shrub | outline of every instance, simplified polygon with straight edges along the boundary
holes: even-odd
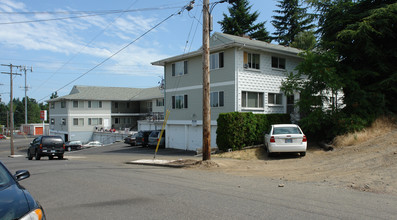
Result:
[[[217,122],[218,126],[216,131],[217,135],[216,142],[219,149],[223,151],[227,151],[229,149],[235,150],[239,150],[247,146],[263,143],[263,137],[265,132],[269,130],[271,124],[290,123],[290,116],[286,114],[271,114],[267,115],[263,114],[254,114],[250,112],[246,113],[233,112],[231,113],[223,113],[219,115]]]

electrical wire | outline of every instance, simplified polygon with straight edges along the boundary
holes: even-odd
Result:
[[[32,92],[33,93],[35,93],[37,90],[39,88],[45,84],[46,83],[65,66],[76,57],[86,48],[96,39],[101,35],[103,34],[105,30],[106,30],[119,18],[125,13],[123,12],[111,22],[104,28],[103,28],[101,32],[100,32],[83,47],[78,51],[78,53],[73,56],[65,63],[59,68],[39,86],[38,85],[37,89]],[[127,8],[129,9],[139,1],[137,0],[136,0]]]
[[[62,87],[55,91],[56,92],[57,92],[63,89],[71,84],[84,76],[103,64],[104,63],[112,58],[131,45],[153,30],[172,17],[176,15],[181,13],[184,9],[185,11],[185,7],[182,8],[182,9],[177,12],[170,15],[154,26],[132,41],[107,58],[102,61],[98,64],[93,67],[75,79],[71,81]],[[40,101],[41,101],[51,95],[48,95],[39,100]]]
[[[78,16],[65,17],[55,18],[44,19],[34,20],[17,21],[7,22],[0,22],[0,25],[21,24],[24,23],[32,23],[41,22],[54,21],[70,19],[80,18],[98,16],[113,14],[123,13],[132,12],[139,12],[157,10],[163,10],[179,8],[181,7],[161,7],[159,8],[144,8],[140,9],[122,10],[107,11],[101,12],[93,12],[91,13]],[[45,12],[40,12],[44,14],[45,14]],[[52,13],[46,13],[48,14],[54,14]],[[74,13],[69,13],[72,14]]]

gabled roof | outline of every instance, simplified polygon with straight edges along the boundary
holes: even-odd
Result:
[[[263,51],[281,55],[297,57],[299,53],[304,52],[301,50],[296,48],[264,42],[265,41],[254,40],[247,37],[243,37],[227,34],[217,32],[212,35],[210,42],[210,51],[212,52],[233,47],[245,48],[250,49]],[[176,56],[153,62],[152,61],[152,65],[156,65],[163,66],[167,63],[174,62],[201,55],[202,53],[202,47],[199,50],[184,54]]]
[[[64,96],[49,100],[46,102],[51,102],[63,100],[89,100],[112,101],[138,101],[149,100],[157,98],[163,98],[164,96],[159,88],[160,87],[146,88],[138,88],[116,87],[108,87],[86,86],[74,86],[69,95]]]

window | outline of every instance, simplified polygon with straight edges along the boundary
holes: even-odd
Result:
[[[84,126],[84,119],[82,118],[73,118],[73,125],[76,126]]]
[[[186,95],[179,95],[175,96],[172,96],[172,108],[175,109],[179,109],[188,108],[188,96]]]
[[[113,103],[116,105],[114,105],[116,109],[117,108],[119,107],[119,103],[117,102]]]
[[[243,91],[242,94],[242,107],[245,108],[263,108],[264,106],[264,100],[263,102],[264,93],[260,92],[249,92]]]
[[[54,125],[55,124],[55,120],[56,119],[52,118],[50,120],[51,125]]]
[[[188,73],[188,62],[186,61],[180,61],[182,62],[177,62],[172,64],[172,76],[180,76]]]
[[[66,125],[66,119],[64,118],[62,118],[61,123],[61,125]]]
[[[211,92],[210,95],[210,106],[213,107],[223,107],[224,105],[224,92],[222,91],[218,92]]]
[[[149,112],[152,112],[152,107],[153,103],[150,101],[146,103],[147,108]]]
[[[102,108],[102,101],[88,101],[88,108]]]
[[[88,118],[88,125],[102,125],[102,118]]]
[[[63,101],[61,103],[61,108],[65,108],[66,107],[66,103],[67,102]]]
[[[210,56],[210,70],[215,69],[223,68],[224,66],[224,53],[222,52],[218,53],[212,54]]]
[[[282,105],[282,94],[278,93],[268,93],[268,104]]]
[[[115,118],[115,124],[119,124],[120,120],[119,118]]]
[[[244,68],[256,69],[260,69],[260,56],[261,55],[252,53],[244,52]]]
[[[79,106],[79,102],[77,101],[73,101],[73,108],[78,108]]]
[[[164,99],[157,99],[156,102],[156,106],[164,106]]]
[[[272,68],[285,69],[286,67],[286,60],[283,58],[276,57],[272,57]]]
[[[53,102],[50,103],[50,108],[53,109],[55,108],[55,103]]]
[[[130,103],[128,101],[126,105],[127,105],[127,108],[130,108]]]

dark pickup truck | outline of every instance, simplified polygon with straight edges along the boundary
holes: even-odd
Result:
[[[43,156],[48,156],[48,157],[51,161],[55,155],[59,158],[57,159],[63,159],[64,154],[65,150],[65,144],[63,140],[60,136],[39,136],[33,140],[28,149],[27,154],[29,160],[32,160],[33,156],[34,156],[36,160],[41,160],[39,159]]]

